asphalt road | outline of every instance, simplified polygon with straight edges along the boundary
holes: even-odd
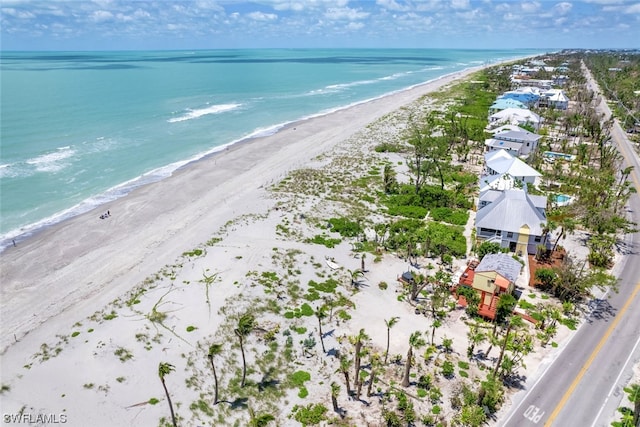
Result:
[[[602,298],[592,301],[592,311],[587,320],[579,329],[556,359],[546,367],[544,372],[524,385],[525,389],[514,397],[512,408],[503,419],[498,421],[498,425],[513,427],[527,426],[590,427],[610,426],[610,422],[617,417],[616,410],[624,396],[623,388],[631,377],[633,364],[640,360],[640,232],[627,236],[626,243],[622,248],[625,254],[619,270],[619,293],[610,292]],[[640,193],[640,161],[634,152],[620,126],[616,123],[612,131],[612,139],[623,155],[625,165],[635,166],[630,177]],[[629,201],[629,214],[634,221],[640,223],[640,197],[636,193]],[[611,112],[603,102],[599,108],[608,116]]]

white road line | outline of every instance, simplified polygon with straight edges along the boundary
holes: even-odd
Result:
[[[624,364],[618,376],[614,382],[607,396],[593,422],[592,427],[596,426],[597,423],[606,405],[610,399],[613,392],[618,385],[618,383],[627,367],[637,348],[640,343],[640,337],[639,337]]]

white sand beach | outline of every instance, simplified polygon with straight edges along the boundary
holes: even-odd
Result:
[[[139,188],[127,196],[95,210],[57,225],[1,253],[1,384],[9,388],[2,396],[2,413],[63,414],[69,426],[155,425],[169,413],[158,374],[158,362],[172,363],[177,370],[165,378],[182,425],[211,425],[212,417],[191,404],[211,397],[212,387],[206,344],[233,336],[229,318],[263,302],[264,288],[256,285],[263,272],[293,277],[301,284],[333,278],[347,284],[347,269],[359,269],[360,263],[346,241],[331,249],[287,237],[310,232],[302,216],[336,213],[337,205],[323,203],[321,198],[272,193],[267,189],[281,181],[291,172],[366,153],[383,134],[370,135],[369,124],[476,70],[464,71],[412,89],[290,126],[274,135],[243,142],[182,169],[164,181]],[[390,355],[406,354],[408,337],[414,330],[430,330],[431,320],[414,314],[411,305],[396,300],[396,276],[408,267],[402,259],[387,253],[377,264],[368,259],[363,289],[351,297],[357,308],[348,322],[336,317],[324,325],[326,349],[338,349],[343,338],[365,327],[374,347],[383,350],[386,338],[385,319],[401,317],[390,342]],[[342,378],[326,367],[328,358],[316,352],[308,357],[296,352],[296,369],[310,370],[312,379],[307,385],[309,396],[301,403],[329,402],[329,384]],[[467,326],[454,324],[465,314],[460,310],[451,315],[444,333],[455,340],[454,352],[465,354]],[[238,364],[239,353],[232,342],[223,342],[226,354],[218,361],[223,385],[234,373],[224,371],[224,365]],[[278,425],[298,425],[287,417],[299,399],[295,388],[277,409]],[[246,410],[215,412],[214,425],[226,425],[247,417]],[[268,350],[268,343],[252,338],[247,361],[259,363]],[[306,331],[293,339],[296,343],[312,332],[317,338],[317,318],[304,316],[294,322]],[[283,318],[268,313],[257,319],[263,330],[272,330]],[[546,349],[527,358],[528,372],[533,372],[550,352]],[[340,399],[351,417],[367,410],[344,396]],[[255,382],[261,378],[260,368],[248,375]],[[291,301],[283,300],[283,310],[294,308]],[[281,283],[272,282],[269,289],[276,293]],[[149,319],[161,312],[162,320],[154,323]],[[222,399],[233,399],[221,386]],[[564,332],[554,339],[560,343],[568,336]],[[107,208],[112,216],[98,219]],[[202,254],[181,255],[201,248]],[[383,281],[389,284],[385,291],[377,285]],[[481,371],[471,369],[471,374],[480,377]],[[337,265],[326,264],[327,256]]]

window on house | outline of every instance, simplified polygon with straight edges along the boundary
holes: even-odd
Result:
[[[513,232],[508,232],[507,234],[507,238],[512,238],[513,236]]]
[[[536,236],[534,240],[536,242],[541,242],[541,237],[537,236]]]

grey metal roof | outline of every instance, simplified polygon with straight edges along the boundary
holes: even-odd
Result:
[[[511,255],[503,253],[497,254],[487,254],[484,256],[475,270],[477,272],[485,272],[494,271],[506,278],[513,283],[515,283],[520,273],[522,266],[519,262],[513,259]]]
[[[508,141],[504,140],[500,140],[495,138],[485,140],[485,145],[491,147],[498,149],[509,149],[517,151],[521,148],[523,142]]]
[[[500,140],[511,141],[536,142],[541,138],[541,135],[526,131],[514,131],[510,130],[510,131],[503,132],[494,134],[494,139]]]
[[[504,190],[501,195],[492,203],[478,210],[476,217],[476,227],[510,232],[519,233],[521,227],[526,224],[530,230],[530,234],[537,236],[542,236],[542,228],[541,224],[546,224],[546,218],[540,211],[529,195],[524,190],[514,189],[509,190]]]

